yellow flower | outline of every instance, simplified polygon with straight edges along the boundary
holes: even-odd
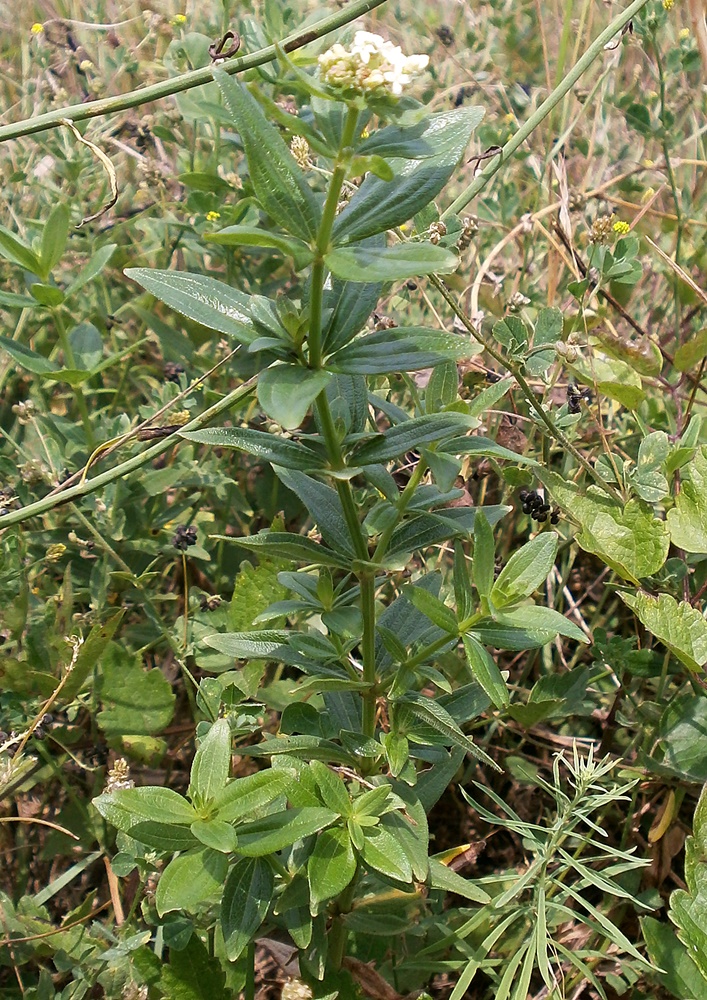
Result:
[[[206,220],[210,222],[217,221],[220,217],[220,213],[216,211],[209,211],[206,215]]]
[[[668,11],[672,10],[675,0],[662,0],[662,5],[665,10]]]
[[[630,232],[630,227],[628,223],[624,221],[616,221],[613,225],[613,231],[617,234],[621,236],[625,235]]]
[[[687,40],[690,36],[691,33],[690,29],[686,27],[679,32],[679,36],[680,40]]]
[[[93,62],[89,59],[85,59],[80,62],[79,68],[83,73],[93,68]]]
[[[40,23],[34,23],[30,29],[31,34],[38,35],[44,32],[44,26]]]
[[[186,15],[181,13],[176,15],[171,19],[171,23],[176,26],[178,25],[182,25],[186,23],[187,19]]]

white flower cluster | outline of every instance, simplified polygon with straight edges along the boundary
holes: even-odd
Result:
[[[357,31],[352,45],[347,49],[338,42],[319,57],[319,64],[324,82],[332,86],[347,90],[355,90],[365,94],[376,92],[386,92],[394,96],[400,96],[407,85],[427,67],[430,58],[426,55],[405,56],[400,48],[376,34],[364,31]]]

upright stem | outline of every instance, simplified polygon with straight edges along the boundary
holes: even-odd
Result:
[[[85,433],[89,451],[94,451],[96,443],[95,438],[89,415],[85,397],[79,384],[72,389]],[[58,334],[64,356],[66,367],[72,369],[76,368],[75,357],[59,310],[52,310],[52,314]]]

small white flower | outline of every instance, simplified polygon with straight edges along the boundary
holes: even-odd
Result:
[[[358,30],[349,49],[337,43],[319,57],[319,65],[323,80],[329,85],[343,89],[353,89],[362,93],[385,92],[394,96],[400,96],[404,90],[428,65],[429,57],[425,55],[405,56],[401,48],[373,33]]]

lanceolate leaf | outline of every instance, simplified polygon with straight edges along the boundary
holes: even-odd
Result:
[[[435,699],[411,692],[400,700],[411,712],[423,721],[427,723],[448,739],[449,743],[462,747],[478,759],[500,771],[500,767],[468,737],[464,734],[452,717]]]
[[[236,659],[270,659],[276,656],[281,647],[287,643],[289,635],[286,631],[263,630],[237,633],[220,633],[204,637],[204,644]]]
[[[352,462],[361,465],[384,462],[404,454],[411,449],[416,449],[423,445],[449,437],[462,429],[475,426],[477,422],[461,413],[439,413],[414,418],[392,427],[383,434],[356,447],[353,451],[351,457]]]
[[[344,828],[336,827],[322,832],[317,839],[307,867],[313,915],[317,912],[319,903],[337,896],[349,885],[356,871],[356,862],[348,833]]]
[[[379,331],[354,341],[328,359],[327,367],[334,371],[351,374],[383,374],[395,371],[410,371],[435,366],[448,359],[458,361],[475,353],[472,341],[457,335],[450,335],[437,330],[411,327]],[[455,395],[458,381],[455,368],[453,383]]]
[[[221,905],[221,925],[226,953],[229,960],[234,961],[240,956],[252,939],[266,916],[274,891],[274,880],[272,869],[268,863],[259,858],[242,858],[234,866],[228,876],[224,889]]]
[[[458,141],[456,128],[459,122],[458,109],[435,114],[412,126],[392,125],[378,130],[357,147],[357,153],[365,155],[374,153],[381,156],[414,159],[425,159],[437,156],[448,150],[453,151]],[[466,127],[473,129],[480,123],[484,116],[484,108],[463,108]]]
[[[208,276],[194,273],[142,268],[128,268],[124,273],[169,307],[190,319],[208,328],[233,337],[244,344],[249,344],[259,335],[253,324],[249,310],[249,297],[224,283]]]
[[[283,236],[258,227],[238,226],[229,226],[218,232],[205,234],[204,239],[209,242],[230,246],[254,246],[275,249],[294,260],[296,270],[300,270],[312,261],[313,253],[306,244],[296,239]]]
[[[286,559],[307,564],[335,566],[346,569],[350,567],[350,562],[340,555],[308,538],[287,532],[264,531],[254,536],[236,538],[229,536],[223,536],[224,540],[235,542],[240,546],[271,557]],[[218,539],[222,536],[212,536]]]
[[[379,249],[368,249],[364,247],[346,247],[333,250],[325,256],[325,263],[334,275],[345,280],[355,282],[370,282],[403,280],[410,277],[435,273],[450,273],[456,270],[460,259],[452,252],[428,242],[421,243],[401,243]]]
[[[321,467],[323,463],[317,454],[307,446],[277,435],[242,427],[225,427],[221,428],[208,428],[196,431],[186,432],[179,434],[185,439],[219,448],[233,448],[251,455],[262,461],[281,466],[285,468],[306,471],[313,470]]]
[[[509,606],[530,595],[544,582],[553,567],[559,538],[555,532],[543,532],[527,543],[514,553],[503,568],[491,591],[490,598],[493,606],[500,609]]]
[[[16,341],[0,336],[0,349],[5,351],[23,368],[35,374],[44,374],[59,371],[59,366],[54,362]]]
[[[470,635],[464,635],[463,643],[470,668],[474,676],[496,707],[500,709],[507,707],[510,702],[507,686],[496,663],[486,649]]]
[[[624,593],[620,594],[625,603],[632,609],[651,634],[660,640],[683,663],[693,672],[697,673],[707,662],[707,623],[700,611],[684,601],[678,602],[669,594],[660,594],[657,598],[640,590],[637,594]]]
[[[406,159],[395,157],[389,161],[395,173],[393,181],[385,181],[369,175],[336,221],[333,234],[336,245],[354,242],[371,235],[391,229],[407,221],[437,196],[452,175],[469,141],[471,134],[480,121],[478,108],[459,108],[447,117],[437,135],[439,153],[424,159]]]
[[[306,241],[316,238],[321,213],[317,200],[305,181],[302,173],[279,133],[265,118],[259,106],[248,92],[222,70],[214,69],[214,77],[221,90],[225,104],[237,127],[247,158],[250,177],[258,199],[265,210],[282,228]]]
[[[336,490],[301,472],[292,471],[275,466],[275,472],[286,487],[296,494],[308,510],[310,515],[318,527],[324,541],[335,550],[351,557],[355,556],[355,552],[347,525],[342,505]]]
[[[305,807],[274,814],[264,819],[238,827],[239,852],[247,856],[260,857],[280,850],[327,827],[339,818],[338,813],[329,809],[314,807]]]
[[[227,719],[218,719],[213,725],[202,741],[196,753],[192,766],[190,780],[190,795],[197,793],[203,802],[209,802],[225,787],[229,776],[231,755],[231,731]]]

